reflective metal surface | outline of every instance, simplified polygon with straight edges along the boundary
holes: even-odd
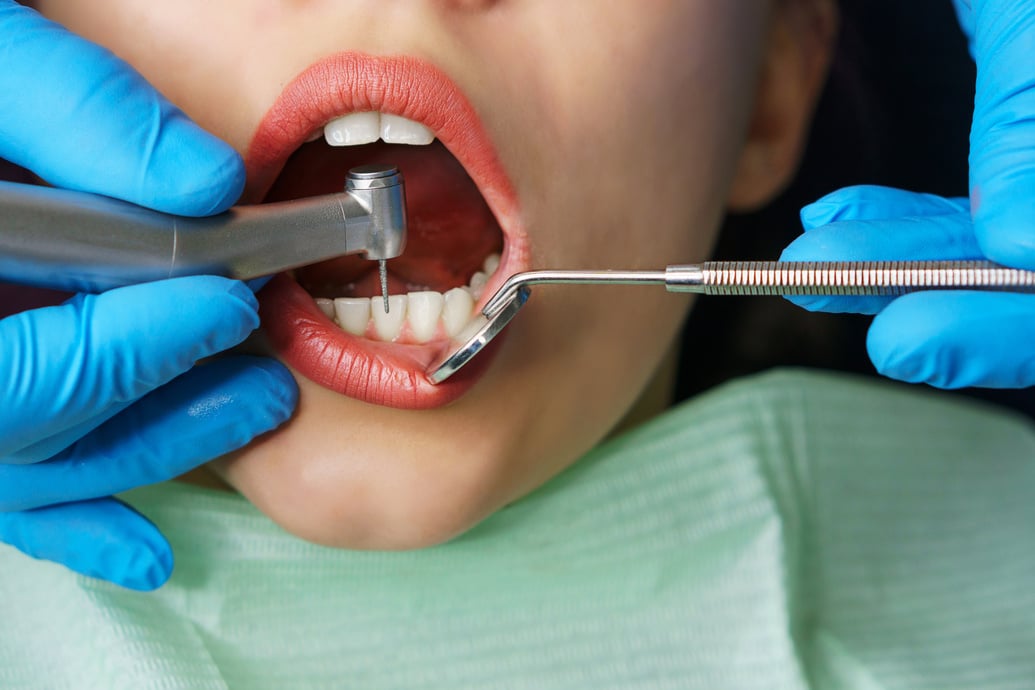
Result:
[[[474,333],[467,338],[457,336],[458,348],[428,368],[429,378],[436,383],[442,382],[472,359],[508,324],[528,299],[531,286],[544,284],[615,285],[663,285],[671,292],[684,292],[714,295],[800,295],[891,296],[923,290],[955,289],[1035,292],[1035,272],[1008,268],[986,261],[945,261],[913,262],[878,261],[874,262],[707,262],[699,264],[669,266],[665,270],[641,271],[599,270],[549,270],[520,273],[511,276],[486,304]]]
[[[665,285],[670,291],[720,295],[803,295],[894,296],[916,291],[954,289],[1024,292],[1035,292],[1035,272],[1009,268],[985,261],[872,261],[868,262],[708,262],[696,265],[670,266],[665,270]]]
[[[93,194],[39,186],[0,182],[0,280],[73,291],[101,291],[119,286],[185,275],[212,274],[242,279],[255,278],[347,254],[361,253],[373,260],[391,259],[403,252],[406,235],[405,199],[402,178],[393,166],[360,171],[356,190],[271,204],[235,207],[217,216],[198,218],[169,215]]]
[[[457,347],[429,366],[427,373],[430,380],[435,383],[441,383],[465,365],[499,334],[520,310],[527,300],[530,292],[528,287],[522,286],[509,293],[509,298],[499,304],[491,317],[483,313],[473,321],[465,331],[457,335],[453,340]]]

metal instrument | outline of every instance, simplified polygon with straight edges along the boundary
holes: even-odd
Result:
[[[531,286],[547,284],[612,285],[641,285],[664,286],[668,291],[717,295],[805,295],[894,296],[922,290],[978,290],[1035,292],[1035,272],[1008,268],[986,261],[876,261],[872,262],[707,262],[700,264],[670,266],[663,270],[645,271],[602,271],[546,270],[521,273],[511,276],[486,304],[481,314],[466,331],[454,339],[455,347],[428,368],[427,374],[436,384],[444,381],[478,354],[515,316],[528,299]]]
[[[0,182],[0,280],[65,290],[97,292],[120,286],[186,275],[211,274],[246,280],[349,254],[360,254],[379,263],[385,311],[388,307],[385,261],[400,255],[405,247],[407,226],[403,178],[394,166],[364,166],[348,171],[344,192],[277,203],[236,207],[216,216],[198,218],[170,215],[98,195],[46,187]]]

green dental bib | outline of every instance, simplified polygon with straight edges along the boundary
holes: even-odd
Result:
[[[400,553],[349,552],[321,548],[287,536],[240,497],[173,483],[141,489],[125,497],[164,529],[178,557],[173,580],[155,594],[130,593],[0,547],[0,689],[114,689],[525,688],[859,689],[1035,688],[1035,434],[1027,421],[952,397],[823,374],[780,372],[727,385],[598,448],[569,471],[452,543],[424,551]]]

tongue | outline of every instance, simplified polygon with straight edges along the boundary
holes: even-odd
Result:
[[[437,141],[429,146],[392,145],[381,143],[355,147],[331,147],[319,141],[304,146],[291,157],[267,197],[266,201],[277,201],[342,191],[346,170],[359,165],[376,163],[397,165],[403,173],[406,189],[408,220],[408,239],[404,254],[388,263],[394,293],[427,288],[440,291],[466,284],[488,254],[502,250],[502,233],[476,186],[456,159]],[[349,256],[296,270],[297,281],[315,296],[340,296],[346,293],[367,296],[378,294],[375,263],[356,256]]]

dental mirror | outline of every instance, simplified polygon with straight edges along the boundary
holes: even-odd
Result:
[[[700,264],[674,265],[662,270],[633,271],[605,270],[601,271],[549,270],[520,273],[511,276],[486,304],[481,313],[466,330],[454,338],[457,348],[431,364],[426,373],[434,383],[441,383],[472,359],[511,321],[528,299],[531,285],[542,284],[647,285],[664,286],[669,292],[720,295],[782,295],[896,296],[922,290],[984,290],[1035,293],[1035,272],[1010,268],[984,261],[769,262],[750,261],[746,262],[705,262]]]
[[[436,384],[440,384],[465,365],[504,329],[527,301],[530,291],[527,287],[521,286],[514,290],[508,292],[505,285],[494,297],[478,317],[474,319],[466,329],[453,338],[453,343],[458,346],[432,363],[427,370],[429,379]],[[497,305],[494,311],[489,309],[493,304]]]

